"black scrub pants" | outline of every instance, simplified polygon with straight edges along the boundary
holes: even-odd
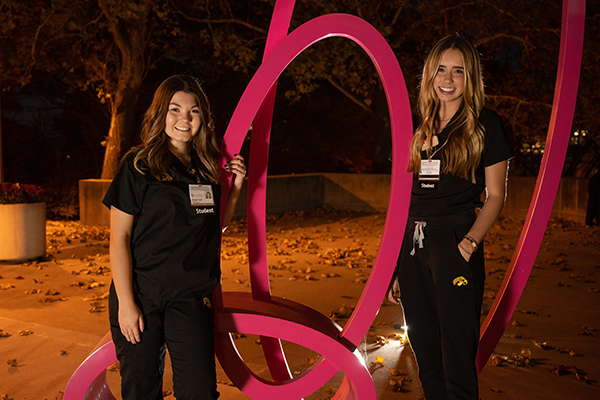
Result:
[[[398,278],[400,289],[400,297],[408,330],[408,337],[419,367],[419,376],[426,399],[433,400],[478,399],[478,379],[475,362],[479,339],[481,311],[485,276],[482,244],[467,263],[458,250],[458,244],[471,227],[476,217],[474,211],[454,215],[439,217],[409,217],[406,231],[398,263]],[[423,249],[416,243],[414,255],[410,254],[413,249],[415,227],[417,221],[425,221]]]
[[[118,299],[113,285],[110,286],[109,308],[111,331],[120,365],[120,371],[122,379],[121,391],[123,400],[162,400],[163,376],[165,356],[165,345],[168,349],[173,369],[173,387],[175,397],[179,400],[201,400],[216,399],[220,396],[217,390],[214,339],[214,312],[209,302],[207,306],[202,298],[170,301],[156,300],[136,294],[136,302],[144,317],[145,329],[138,344],[129,343],[122,334],[118,322]]]

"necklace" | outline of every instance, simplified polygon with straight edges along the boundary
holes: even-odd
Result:
[[[427,140],[424,140],[423,143],[423,148],[424,150],[428,150],[435,147],[439,144],[439,140],[437,135],[433,135],[431,147],[428,147],[427,142]]]
[[[431,160],[435,154],[441,150],[445,145],[448,141],[448,137],[445,142],[430,155],[428,156],[428,160]]]
[[[184,165],[189,166],[189,165],[191,158],[189,152],[185,154],[181,155],[174,152],[172,152]]]

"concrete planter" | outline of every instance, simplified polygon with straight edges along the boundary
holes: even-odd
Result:
[[[101,203],[112,181],[109,179],[88,179],[79,181],[79,201],[80,221],[83,225],[92,226],[110,226],[110,210]]]
[[[17,261],[35,258],[46,254],[46,202],[40,203],[0,204],[0,260],[5,261]]]

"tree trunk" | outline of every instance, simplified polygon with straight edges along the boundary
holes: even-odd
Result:
[[[121,159],[125,152],[129,149],[132,130],[134,125],[135,111],[141,85],[141,76],[137,79],[133,79],[123,88],[119,85],[120,89],[115,95],[115,100],[111,109],[111,122],[108,135],[102,170],[101,179],[113,179]]]
[[[121,54],[121,61],[118,71],[117,87],[111,99],[111,123],[107,140],[101,179],[113,179],[122,156],[129,146],[135,115],[135,111],[143,79],[147,66],[144,54],[146,45],[146,26],[151,6],[151,0],[144,0],[137,5],[139,11],[131,17],[119,19],[117,14],[114,14],[110,4],[104,0],[99,0],[99,5],[109,21],[109,29]]]

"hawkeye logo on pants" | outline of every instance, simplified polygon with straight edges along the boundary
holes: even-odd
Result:
[[[453,280],[453,285],[456,286],[464,286],[468,285],[468,283],[467,279],[461,276],[459,276]]]

